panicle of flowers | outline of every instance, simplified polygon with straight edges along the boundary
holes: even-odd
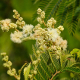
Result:
[[[44,10],[43,12],[40,8],[38,8],[37,13],[39,16],[37,19],[37,21],[41,24],[45,23],[44,22],[45,14]]]
[[[56,25],[56,20],[54,18],[50,18],[47,22],[47,27],[51,28],[52,26],[54,28],[55,23]]]
[[[21,28],[19,29],[23,28],[23,26],[25,25],[25,21],[24,23],[22,16],[21,18],[19,13],[18,12],[18,11],[14,10],[13,11],[15,14],[12,16],[16,19],[17,19],[16,23],[11,22],[11,20],[9,19],[1,20],[0,22],[1,28],[3,31],[7,31],[8,33],[9,29],[14,29],[15,30],[13,34],[12,32],[10,36],[12,41],[16,43],[21,43],[22,42],[21,38],[24,37],[22,35],[23,33],[16,28]]]
[[[19,76],[16,72],[16,69],[15,68],[11,68],[12,64],[12,62],[8,60],[8,57],[5,52],[0,54],[4,57],[1,59],[6,62],[2,64],[4,65],[3,66],[8,68],[7,73],[8,75],[13,76],[18,80],[20,80],[20,74]]]
[[[12,16],[16,19],[17,19],[16,23],[21,30],[22,28],[25,24],[25,22],[24,22],[22,17],[20,17],[20,13],[19,15],[18,11],[14,10],[13,11],[15,14]]]
[[[54,53],[58,53],[59,54],[61,50],[66,50],[67,46],[67,41],[62,39],[62,37],[60,35],[61,31],[65,30],[64,29],[63,26],[60,25],[58,28],[55,28],[56,21],[52,16],[47,22],[46,24],[44,20],[45,16],[45,12],[43,11],[39,8],[38,7],[37,13],[39,17],[37,19],[38,23],[39,22],[36,26],[25,24],[25,22],[24,22],[22,17],[20,17],[20,13],[19,15],[18,11],[14,10],[13,11],[15,14],[13,16],[16,20],[17,18],[16,24],[14,23],[10,23],[10,20],[6,21],[8,20],[2,20],[1,23],[1,28],[2,26],[2,25],[6,24],[9,28],[15,28],[15,30],[13,34],[12,32],[10,36],[12,41],[16,43],[20,43],[25,40],[33,39],[36,40],[36,45],[38,49],[42,52],[49,50],[53,53],[54,51]],[[18,27],[20,28],[21,26],[22,31],[20,31],[17,29],[16,28]],[[44,24],[45,28],[44,28],[40,27],[43,25],[42,24]],[[7,31],[9,30],[7,29],[6,29]]]
[[[9,31],[9,29],[14,28],[15,30],[13,34],[12,32],[10,36],[12,41],[16,43],[20,43],[25,40],[33,39],[36,40],[36,44],[35,44],[37,48],[36,52],[37,56],[36,60],[33,60],[32,63],[34,65],[34,69],[32,70],[31,71],[29,75],[29,78],[32,79],[33,79],[34,75],[38,74],[37,73],[37,69],[36,71],[39,61],[40,63],[40,57],[41,53],[46,53],[46,51],[48,51],[53,54],[57,54],[56,59],[59,59],[59,56],[62,50],[66,50],[67,46],[67,41],[62,39],[62,37],[60,35],[61,31],[65,30],[64,29],[63,26],[60,25],[58,28],[55,28],[56,21],[52,16],[47,22],[46,24],[44,20],[45,18],[45,13],[46,12],[42,11],[39,7],[37,11],[38,17],[37,19],[38,23],[36,26],[25,24],[25,22],[24,22],[22,17],[20,17],[20,13],[19,15],[18,11],[14,10],[13,11],[15,14],[12,16],[16,19],[17,19],[16,23],[12,23],[11,20],[8,19],[0,21],[1,27],[2,30],[5,31]],[[11,69],[12,63],[11,61],[8,61],[8,55],[7,57],[6,53],[1,53],[2,57],[3,55],[4,57],[2,60],[6,62],[6,63],[3,64],[5,68],[6,67],[10,69],[7,72],[8,74],[17,78],[17,80],[20,80],[20,75],[17,75],[16,71],[13,67],[13,69]],[[17,28],[20,28],[21,30],[20,32]],[[44,28],[40,27],[42,26],[43,23]]]

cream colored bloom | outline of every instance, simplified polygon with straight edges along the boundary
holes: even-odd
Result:
[[[53,26],[55,23],[56,25],[56,21],[53,17],[51,18]]]
[[[17,28],[17,25],[14,23],[10,23],[9,26],[11,28]]]
[[[64,30],[63,26],[59,26],[58,28],[61,32],[62,31]]]
[[[67,40],[63,40],[60,45],[63,49],[64,50],[66,50],[67,46]]]
[[[9,69],[7,72],[8,75],[13,76],[16,74],[12,73],[12,70]]]
[[[58,36],[55,42],[55,45],[59,46],[63,40],[62,37]]]
[[[8,68],[12,66],[12,62],[11,61],[7,61],[9,62],[3,63],[4,68],[5,67],[9,67]]]
[[[54,43],[55,41],[58,37],[59,36],[56,30],[57,29],[50,28],[52,29],[48,28],[47,27],[48,30],[49,40],[52,40]]]
[[[30,24],[30,25],[25,24],[27,25],[23,26],[23,36],[27,37],[27,36],[32,34],[32,31],[34,26]]]
[[[22,34],[22,32],[18,31],[19,32],[15,31],[13,34],[12,32],[10,36],[12,41],[16,43],[21,43],[22,42],[21,38],[23,37]]]
[[[8,61],[8,56],[4,56],[5,57],[1,60],[5,61]]]
[[[42,24],[42,20],[41,17],[38,17],[37,20],[40,24]]]
[[[47,21],[47,27],[50,27],[51,29],[53,21],[50,19]]]
[[[6,19],[1,21],[0,20],[1,24],[1,28],[3,31],[7,31],[8,33],[9,29],[9,23],[12,21],[10,19]]]
[[[41,18],[45,18],[45,12],[43,10],[41,13]]]
[[[38,7],[37,14],[41,14],[41,11],[43,11],[39,8]]]
[[[60,35],[61,31],[60,30],[56,28],[58,34]]]

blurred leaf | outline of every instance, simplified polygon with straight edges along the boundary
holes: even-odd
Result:
[[[25,80],[28,80],[28,76],[30,71],[31,65],[31,64],[30,62],[28,66],[24,68],[24,76]]]
[[[63,70],[72,71],[70,72],[80,73],[80,68],[74,67],[67,67]]]
[[[78,52],[80,50],[78,49],[74,49],[69,53],[72,55]]]
[[[77,54],[77,57],[80,58],[80,50],[78,49],[74,49],[69,53],[72,55]]]

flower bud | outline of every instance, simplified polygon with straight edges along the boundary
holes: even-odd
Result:
[[[33,73],[36,75],[37,73],[37,71],[35,69]]]
[[[2,55],[0,56],[5,56],[7,54],[4,52],[0,54]]]

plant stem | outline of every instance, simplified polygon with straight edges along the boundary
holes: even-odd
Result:
[[[42,21],[45,26],[47,27],[47,26],[44,21],[45,20]]]
[[[60,74],[60,71],[56,71],[55,75],[54,73],[51,79],[49,80],[53,80],[53,77],[57,75],[59,72]]]

